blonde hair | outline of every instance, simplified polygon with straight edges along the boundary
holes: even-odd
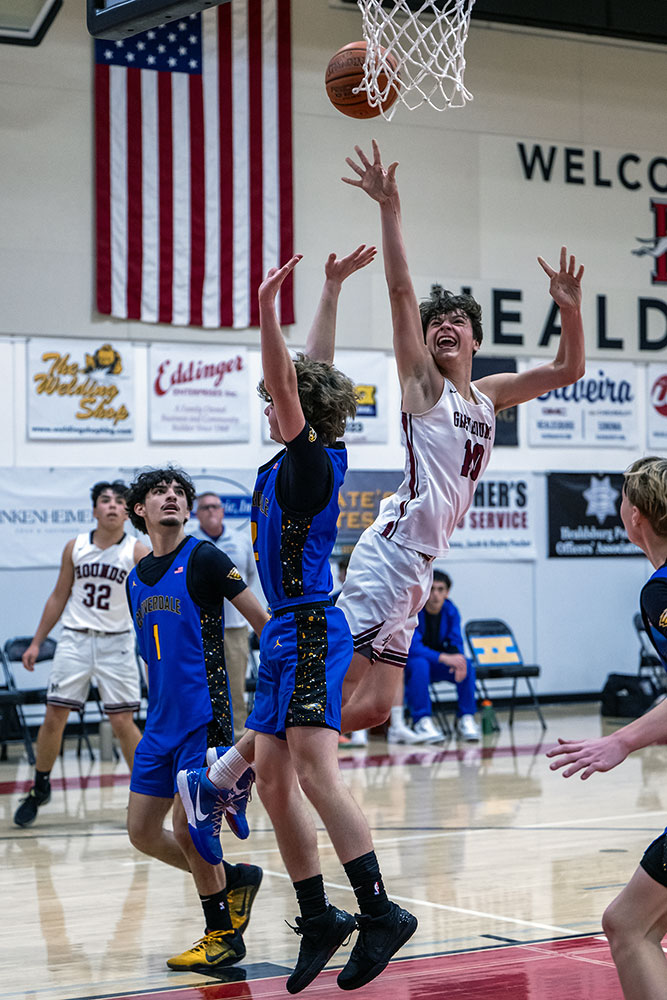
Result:
[[[656,535],[667,537],[667,460],[656,456],[648,456],[634,462],[625,470],[623,489],[628,500],[648,521]]]

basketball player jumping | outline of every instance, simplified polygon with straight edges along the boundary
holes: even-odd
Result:
[[[585,368],[584,339],[580,309],[582,268],[561,248],[559,272],[537,258],[550,280],[550,294],[560,308],[562,328],[557,355],[552,362],[518,373],[494,373],[471,384],[472,359],[482,342],[481,308],[472,297],[440,290],[420,305],[416,298],[406,259],[395,163],[384,169],[377,144],[373,142],[373,162],[356,146],[358,161],[346,159],[358,179],[343,178],[344,182],[359,188],[380,205],[385,272],[391,305],[394,349],[402,395],[402,439],[405,452],[405,478],[395,494],[383,501],[376,521],[361,537],[354,550],[339,602],[353,633],[355,653],[344,686],[343,730],[356,730],[382,724],[390,713],[417,619],[430,591],[434,558],[447,555],[449,537],[471,504],[477,481],[488,464],[494,439],[495,413],[582,378]],[[333,359],[333,330],[323,339],[311,355],[322,360]]]
[[[134,566],[148,551],[144,544],[125,532],[127,513],[124,500],[126,488],[122,481],[97,483],[90,489],[96,528],[70,540],[63,549],[60,572],[55,587],[46,604],[34,637],[22,656],[24,668],[32,672],[42,643],[60,618],[64,629],[58,642],[49,681],[45,716],[37,737],[35,783],[15,812],[14,823],[23,827],[33,824],[39,808],[48,802],[51,794],[50,773],[59,753],[70,710],[84,708],[92,678],[97,682],[104,706],[129,768],[133,766],[134,751],[142,735],[132,718],[140,704],[141,692],[130,617],[125,594],[125,579]]]

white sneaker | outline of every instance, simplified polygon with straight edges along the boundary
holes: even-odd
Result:
[[[421,718],[414,724],[414,732],[423,737],[422,743],[435,743],[444,740],[444,734],[435,724],[431,716],[426,716]]]
[[[387,734],[387,742],[393,744],[416,744],[424,742],[424,737],[411,729],[404,724],[398,725],[391,725],[390,723]]]
[[[470,742],[475,742],[480,740],[480,732],[479,727],[473,715],[467,714],[457,718],[456,723],[456,727],[458,736],[465,741]]]
[[[349,736],[346,743],[344,744],[344,748],[351,748],[366,747],[368,744],[368,735],[367,730],[360,730],[358,731],[352,731]]]

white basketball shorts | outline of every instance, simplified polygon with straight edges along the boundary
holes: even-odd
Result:
[[[337,604],[344,612],[354,640],[354,650],[373,660],[381,660],[401,667],[405,665],[418,614],[429,597],[433,574],[433,558],[398,544],[372,528],[367,528],[353,550],[343,588]]]
[[[106,714],[139,710],[140,702],[140,682],[135,650],[134,632],[130,631],[119,633],[80,632],[74,629],[64,628],[57,645],[47,693],[46,703],[78,710],[86,703],[91,680],[97,684]]]

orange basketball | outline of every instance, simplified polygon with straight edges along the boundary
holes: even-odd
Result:
[[[325,83],[327,94],[332,104],[343,114],[358,119],[367,119],[379,116],[381,112],[380,106],[372,107],[367,103],[366,90],[354,95],[353,90],[363,82],[364,74],[363,69],[367,45],[364,39],[346,45],[336,52],[329,62],[325,76]],[[393,86],[382,106],[384,110],[392,106],[398,95],[398,90]],[[378,76],[378,84],[381,90],[387,86],[387,75],[382,71]],[[391,52],[387,58],[393,70],[397,69],[397,61]]]

